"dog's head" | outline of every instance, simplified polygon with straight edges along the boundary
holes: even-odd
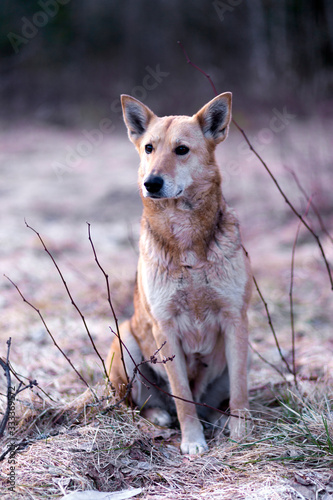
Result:
[[[186,194],[186,190],[197,180],[196,186],[204,185],[205,180],[210,183],[217,170],[214,158],[215,146],[227,137],[231,116],[231,110],[232,94],[228,91],[213,99],[191,117],[187,116],[176,116],[158,117],[146,106],[135,98],[125,95],[121,96],[124,120],[128,130],[129,137],[138,150],[141,160],[139,175],[139,185],[143,197],[155,199],[178,198]]]

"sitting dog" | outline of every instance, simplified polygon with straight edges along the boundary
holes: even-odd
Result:
[[[227,137],[231,116],[232,93],[226,92],[213,99],[193,116],[174,116],[158,117],[143,103],[127,95],[121,97],[124,119],[130,139],[135,146],[141,158],[138,181],[143,207],[140,240],[140,251],[134,300],[134,315],[120,326],[121,338],[131,355],[123,348],[123,357],[127,373],[132,377],[134,366],[147,359],[165,343],[158,356],[174,360],[161,363],[140,365],[139,371],[153,384],[142,383],[139,372],[132,389],[132,399],[148,419],[160,425],[170,425],[172,412],[176,411],[181,430],[181,452],[185,454],[200,453],[208,449],[200,420],[214,422],[222,415],[210,408],[197,406],[187,401],[201,402],[217,409],[229,397],[230,414],[229,427],[232,440],[244,436],[246,411],[249,407],[247,386],[248,330],[247,310],[251,294],[251,275],[250,264],[242,248],[238,221],[233,211],[227,206],[221,191],[221,175],[215,159],[215,146]],[[119,342],[116,337],[111,345],[107,363],[113,385],[121,392],[127,384]],[[177,397],[173,398],[159,391],[157,386]]]

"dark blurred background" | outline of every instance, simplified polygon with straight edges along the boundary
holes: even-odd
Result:
[[[284,105],[305,114],[316,112],[330,114],[333,109],[333,0],[121,0],[0,0],[0,50],[1,54],[0,91],[2,121],[28,119],[63,125],[76,125],[119,114],[119,93],[129,93],[146,102],[160,114],[193,112],[214,95],[208,81],[188,64],[177,41],[181,40],[192,60],[210,74],[219,92],[230,90],[234,92],[234,107],[256,114],[262,107]]]

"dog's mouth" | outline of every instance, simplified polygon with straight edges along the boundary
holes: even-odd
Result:
[[[146,192],[145,197],[152,199],[160,200],[165,199],[175,199],[179,198],[182,194],[183,193],[183,189],[180,189],[175,195],[171,196],[166,195],[162,193],[152,193]]]
[[[164,196],[156,194],[147,193],[145,197],[152,199],[161,199],[165,198]]]

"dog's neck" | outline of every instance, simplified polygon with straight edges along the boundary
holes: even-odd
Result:
[[[146,250],[148,250],[149,245],[157,247],[167,260],[170,257],[176,265],[195,266],[195,263],[206,259],[209,247],[216,233],[221,228],[223,213],[226,205],[221,190],[219,178],[216,183],[206,190],[193,192],[189,189],[182,198],[174,199],[153,200],[148,198],[143,198],[142,230],[145,234]]]

